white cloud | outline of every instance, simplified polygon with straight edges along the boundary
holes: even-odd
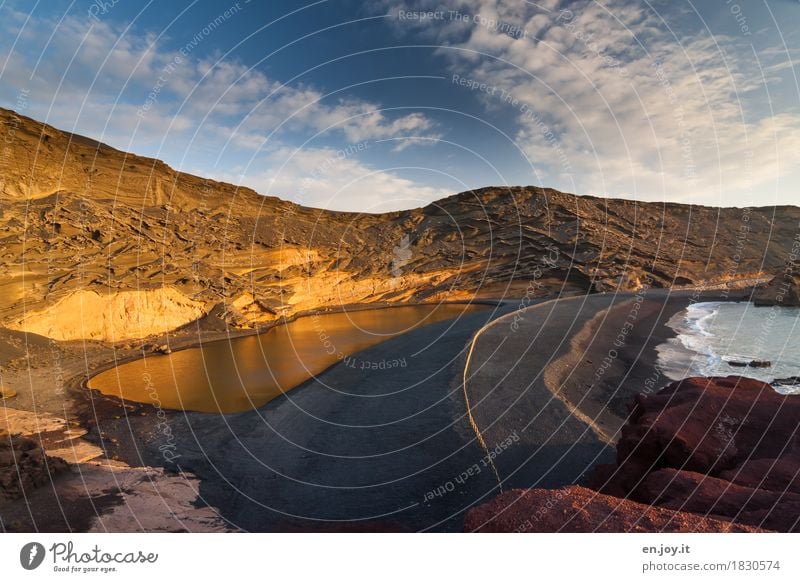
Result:
[[[7,106],[16,107],[18,90],[25,90],[26,99],[23,113],[70,131],[85,134],[119,148],[164,158],[180,168],[196,164],[190,152],[203,151],[243,160],[269,149],[268,162],[277,169],[251,168],[241,181],[258,189],[277,179],[281,196],[295,200],[304,197],[309,204],[342,207],[339,202],[355,209],[395,207],[398,196],[428,201],[433,191],[384,171],[373,172],[367,165],[346,159],[335,176],[315,182],[304,196],[297,192],[297,182],[303,178],[297,156],[280,171],[282,156],[293,150],[285,144],[329,137],[354,143],[389,138],[439,138],[433,122],[419,111],[383,111],[379,104],[341,94],[327,95],[315,86],[287,85],[235,60],[197,58],[196,54],[165,49],[165,39],[123,28],[107,19],[95,20],[70,16],[61,21],[33,18],[26,22],[26,15],[7,6],[0,10],[0,63],[6,63],[0,74],[0,98]],[[325,149],[303,151],[304,158],[322,155]],[[356,203],[357,195],[370,202]]]
[[[775,73],[786,68],[792,58],[783,51],[763,51],[758,62],[747,39],[710,35],[702,30],[673,32],[669,29],[670,19],[650,11],[647,4],[616,0],[601,3],[585,1],[569,3],[569,10],[557,10],[558,3],[505,2],[498,0],[419,0],[415,2],[389,3],[389,10],[445,10],[444,19],[427,22],[396,22],[398,29],[425,33],[447,47],[439,51],[450,60],[453,71],[499,89],[495,96],[481,95],[490,114],[497,109],[502,89],[519,103],[507,108],[517,121],[516,142],[540,170],[544,183],[581,192],[661,200],[670,199],[721,205],[762,203],[796,199],[800,153],[800,117],[797,110],[773,112],[765,91],[775,89]],[[463,17],[453,19],[450,10],[459,12]],[[754,202],[754,191],[764,196]]]
[[[358,159],[359,152],[352,149],[335,150],[331,148],[311,148],[296,150],[289,148],[281,148],[268,154],[265,160],[266,170],[260,171],[254,168],[245,169],[246,183],[253,186],[263,194],[286,198],[286,192],[292,192],[292,200],[306,206],[361,212],[375,213],[423,206],[449,194],[440,189],[419,185],[390,171],[377,170],[366,165]],[[242,174],[218,173],[215,178],[235,183],[242,182]]]
[[[482,95],[488,122],[512,118],[517,146],[530,157],[542,184],[576,192],[730,205],[794,200],[800,180],[800,119],[797,108],[772,111],[774,101],[768,96],[799,56],[776,47],[754,54],[745,39],[710,35],[680,27],[675,35],[645,4],[619,0],[569,3],[569,12],[559,11],[559,0],[513,2],[494,0],[387,0],[377,10],[454,10],[463,17],[423,21],[394,19],[400,33],[438,43],[451,71],[506,91],[518,104],[506,105],[496,96]],[[237,61],[186,56],[165,48],[166,39],[123,29],[106,18],[96,21],[66,17],[51,37],[56,22],[34,18],[23,27],[26,15],[4,5],[0,14],[0,100],[15,108],[20,88],[25,90],[26,114],[124,148],[164,158],[176,165],[203,168],[190,154],[200,150],[212,159],[259,159],[244,172],[243,182],[260,188],[273,183],[272,193],[316,205],[364,209],[357,196],[369,201],[382,196],[375,208],[397,207],[399,197],[428,201],[442,192],[413,183],[389,168],[374,172],[364,160],[347,159],[336,174],[314,183],[317,192],[296,193],[308,162],[327,154],[318,137],[334,137],[337,142],[393,141],[395,151],[437,142],[443,130],[426,115],[412,110],[388,111],[373,103],[342,93],[328,95],[318,87],[299,84],[286,85]],[[294,143],[309,143],[280,170]],[[452,91],[470,91],[453,84]]]

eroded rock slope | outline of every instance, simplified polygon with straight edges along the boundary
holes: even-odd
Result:
[[[335,212],[307,208],[246,189],[178,172],[160,161],[122,152],[84,137],[66,133],[6,110],[0,110],[3,140],[0,162],[0,227],[3,278],[0,282],[0,324],[17,329],[26,329],[58,339],[88,338],[112,341],[156,334],[207,316],[233,326],[251,327],[307,310],[343,304],[518,296],[574,290],[632,289],[648,281],[657,287],[760,279],[785,267],[800,223],[800,209],[793,207],[730,209],[581,197],[536,187],[488,188],[458,194],[419,209],[375,215]]]

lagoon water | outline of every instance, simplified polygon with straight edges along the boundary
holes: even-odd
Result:
[[[168,409],[231,413],[256,408],[294,388],[338,362],[355,367],[380,369],[404,367],[410,364],[402,359],[367,361],[349,356],[364,349],[422,326],[455,318],[485,307],[461,304],[407,306],[307,316],[273,328],[263,334],[207,343],[201,347],[178,351],[168,355],[153,355],[112,368],[90,379],[89,388],[130,401],[153,404]]]
[[[690,376],[716,376],[739,375],[755,378],[767,382],[800,375],[800,307],[757,307],[749,302],[706,302],[693,304],[670,319],[668,325],[674,329],[678,336],[658,347],[659,356],[658,362],[664,374],[675,381]],[[766,360],[772,362],[771,366],[766,368],[736,367],[730,365],[728,361],[747,361]],[[776,390],[782,393],[800,393],[800,386],[776,386]]]

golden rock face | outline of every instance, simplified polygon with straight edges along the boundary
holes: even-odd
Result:
[[[113,341],[159,333],[202,317],[214,317],[235,328],[258,326],[304,311],[355,303],[425,302],[478,297],[519,297],[575,290],[635,289],[646,280],[657,286],[750,281],[783,269],[800,221],[799,208],[727,209],[582,197],[534,187],[486,188],[456,195],[418,209],[374,215],[326,211],[304,207],[243,188],[177,172],[160,161],[125,153],[83,137],[69,134],[5,110],[0,110],[3,136],[0,164],[1,237],[0,324],[61,339],[94,339]]]

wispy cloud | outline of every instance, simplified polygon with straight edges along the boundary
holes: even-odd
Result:
[[[215,172],[214,178],[240,184],[243,175],[247,176],[247,183],[265,195],[279,195],[284,192],[293,191],[293,200],[307,206],[359,212],[382,212],[423,206],[450,193],[439,189],[417,184],[392,172],[372,168],[358,159],[362,148],[369,148],[369,142],[362,142],[339,150],[331,148],[281,148],[269,153],[250,169],[241,169],[240,173]]]
[[[678,199],[716,204],[753,203],[753,187],[783,198],[794,193],[798,182],[785,179],[800,163],[800,115],[797,108],[774,112],[768,95],[780,81],[774,74],[792,66],[790,56],[778,49],[756,55],[747,37],[712,35],[699,26],[691,30],[671,28],[669,16],[663,18],[646,3],[578,1],[559,9],[559,2],[505,2],[498,0],[418,0],[410,2],[385,2],[382,7],[395,15],[396,28],[402,33],[424,34],[444,46],[438,51],[450,61],[453,72],[484,84],[486,89],[473,90],[490,111],[502,108],[517,121],[516,139],[546,184],[584,192],[654,199]],[[411,10],[440,12],[431,18],[402,17]]]
[[[289,145],[313,140],[315,145],[303,156],[313,157],[324,151],[318,142],[352,143],[391,138],[439,137],[434,122],[422,113],[411,111],[387,111],[378,104],[343,93],[329,94],[309,84],[288,85],[234,59],[200,57],[196,48],[206,37],[182,47],[167,48],[168,39],[146,32],[139,32],[107,19],[91,19],[68,16],[62,20],[34,18],[4,6],[0,23],[0,80],[0,99],[13,108],[20,90],[25,91],[25,113],[65,129],[85,133],[120,148],[166,158],[174,164],[201,168],[189,152],[204,151],[218,160],[224,157],[247,160],[263,150],[271,153],[258,159],[277,165],[282,162],[276,153],[290,151]],[[391,196],[433,194],[387,172],[376,172],[365,163],[349,161],[345,166],[351,179],[358,173],[358,188]],[[289,173],[303,166],[291,162],[281,171],[280,189],[273,189],[271,193],[297,200],[297,184],[304,176]],[[263,186],[267,175],[278,176],[278,172],[250,166],[252,173],[238,176],[247,185]],[[308,201],[315,203],[335,198],[329,185],[317,183],[320,193],[308,192]],[[225,173],[208,167],[200,173],[219,175]]]

